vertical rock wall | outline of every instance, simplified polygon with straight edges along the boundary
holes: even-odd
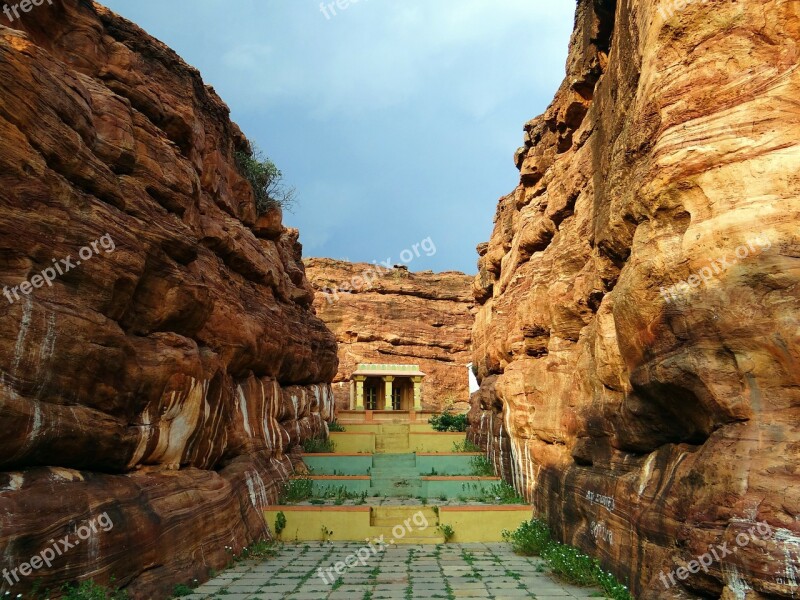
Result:
[[[25,592],[38,578],[46,588],[82,577],[125,585],[135,598],[165,597],[176,583],[187,583],[229,563],[230,552],[270,535],[260,510],[277,498],[278,484],[292,472],[298,444],[310,435],[324,435],[334,410],[330,383],[337,369],[335,337],[310,310],[314,292],[305,278],[297,232],[283,228],[278,212],[257,220],[251,186],[238,173],[232,156],[248,146],[221,99],[170,49],[101,6],[80,0],[58,0],[38,6],[8,27],[0,26],[0,283],[7,295],[0,299],[0,569],[0,594]],[[72,545],[32,573],[23,565],[62,538]]]
[[[800,595],[800,304],[800,144],[800,2],[789,0],[730,1],[579,0],[565,79],[548,111],[525,126],[525,145],[516,153],[521,185],[499,203],[491,240],[482,247],[474,292],[479,305],[473,341],[482,389],[473,398],[471,438],[487,447],[497,466],[533,501],[536,514],[546,519],[559,538],[595,555],[642,599],[687,598],[792,598]],[[709,566],[700,569],[694,561],[723,544]]]

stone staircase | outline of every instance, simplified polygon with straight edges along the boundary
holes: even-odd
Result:
[[[409,438],[410,428],[408,424],[381,424],[376,436],[375,447],[377,453],[389,453],[393,454],[406,453],[410,451]]]
[[[371,478],[370,489],[371,496],[377,494],[392,497],[415,497],[421,495],[422,482],[416,464],[416,455],[411,453],[405,454],[374,454],[370,474]]]
[[[377,537],[382,535],[385,542],[389,544],[401,543],[406,544],[439,544],[444,543],[444,537],[439,529],[439,514],[431,507],[376,506],[371,508],[371,525]]]

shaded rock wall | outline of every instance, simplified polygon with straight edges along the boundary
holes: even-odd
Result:
[[[50,545],[49,540],[79,533],[81,525],[107,512],[114,528],[97,532],[36,573],[0,579],[0,592],[22,593],[38,578],[47,586],[89,576],[104,584],[113,577],[137,598],[165,597],[164,591],[226,565],[233,550],[270,535],[260,511],[277,497],[278,484],[292,472],[298,442],[324,432],[334,412],[330,383],[337,369],[335,337],[311,311],[313,291],[305,278],[297,232],[280,226],[278,213],[256,218],[252,190],[235,169],[233,154],[248,145],[220,98],[170,49],[103,7],[78,0],[39,5],[10,28],[0,26],[0,283],[9,294],[0,301],[0,565],[12,571]],[[58,264],[62,273],[47,272]]]
[[[499,203],[491,240],[482,246],[474,292],[480,305],[472,340],[482,388],[473,398],[470,436],[485,446],[504,475],[526,493],[560,539],[585,549],[632,586],[637,598],[788,598],[800,595],[800,335],[799,168],[800,2],[783,0],[671,2],[667,0],[579,0],[565,79],[548,111],[525,126],[525,144],[514,157],[522,175],[518,188]],[[737,550],[701,570],[690,561],[724,543]],[[766,522],[773,535],[738,546],[736,536]]]
[[[348,409],[350,400],[349,378],[359,363],[387,363],[418,364],[426,375],[423,385],[423,409],[439,411],[449,404],[460,413],[469,409],[469,384],[467,366],[471,361],[471,333],[474,317],[474,301],[470,292],[472,277],[456,272],[439,273],[425,272],[412,273],[403,268],[386,269],[365,263],[352,263],[330,259],[310,258],[305,261],[308,277],[317,291],[314,304],[317,313],[336,335],[339,346],[339,370],[334,380],[333,390],[338,409]]]

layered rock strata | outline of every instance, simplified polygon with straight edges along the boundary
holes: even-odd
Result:
[[[258,219],[251,185],[239,175],[233,156],[249,146],[218,95],[170,49],[102,6],[81,0],[58,0],[40,5],[0,31],[0,285],[5,286],[0,319],[0,563],[0,592],[23,593],[39,579],[43,589],[85,577],[126,587],[133,598],[165,598],[175,584],[203,578],[253,541],[271,536],[260,511],[277,498],[279,484],[292,472],[299,442],[312,435],[324,435],[334,410],[330,383],[337,369],[335,337],[311,311],[313,292],[305,277],[297,231],[283,228],[277,210]],[[45,565],[39,559],[57,538],[70,545]]]
[[[472,277],[456,272],[411,272],[402,267],[388,268],[366,263],[352,263],[330,259],[310,258],[305,261],[308,277],[317,292],[314,303],[317,314],[335,334],[339,345],[339,369],[333,387],[337,409],[348,409],[350,402],[350,378],[359,363],[418,364],[426,375],[423,386],[423,410],[440,411],[447,407],[459,412],[466,412],[469,407],[469,379],[467,366],[471,360],[471,333],[474,317],[474,301],[471,294]]]
[[[515,156],[521,175],[519,187],[499,203],[491,240],[482,246],[474,292],[479,305],[473,341],[482,390],[473,397],[470,438],[486,446],[497,467],[527,495],[558,537],[589,552],[631,587],[637,599],[718,598],[737,600],[800,596],[800,367],[799,172],[800,3],[786,0],[672,2],[668,0],[579,0],[565,79],[548,111],[525,126],[525,143]]]

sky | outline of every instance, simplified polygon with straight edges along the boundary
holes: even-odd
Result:
[[[498,198],[512,191],[519,181],[512,154],[522,143],[523,123],[543,112],[563,79],[576,2],[565,0],[369,0],[329,2],[308,0],[100,0],[171,47],[199,72],[231,108],[231,115],[251,141],[280,168],[286,181],[297,189],[298,204],[283,222],[299,229],[305,256],[407,265],[410,270],[477,272],[476,245],[489,239]]]

